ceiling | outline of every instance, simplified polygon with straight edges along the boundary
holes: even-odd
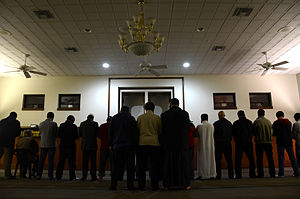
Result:
[[[160,70],[162,75],[215,74],[261,74],[261,71],[252,71],[257,68],[257,64],[266,61],[261,51],[268,51],[269,61],[274,63],[286,60],[290,62],[282,67],[288,67],[288,71],[276,71],[272,70],[267,74],[298,74],[300,70],[300,0],[147,0],[144,7],[145,17],[153,17],[157,19],[154,29],[162,33],[166,39],[159,53],[154,52],[147,58],[153,65],[168,64],[168,69]],[[130,53],[126,54],[121,50],[117,42],[119,28],[126,26],[125,21],[138,13],[137,0],[0,0],[0,28],[9,31],[12,35],[6,35],[0,34],[0,64],[11,67],[18,67],[24,63],[24,54],[30,54],[27,64],[33,66],[39,71],[44,72],[51,76],[122,75],[134,75],[138,70],[138,65],[144,59]],[[254,8],[248,17],[232,16],[237,7]],[[40,19],[33,13],[37,10],[49,10],[55,18],[52,19]],[[0,76],[24,76],[20,73],[5,73],[1,70]],[[225,51],[211,51],[214,45],[225,46]],[[283,26],[292,26],[293,30],[286,32],[277,32]],[[76,47],[79,52],[66,52],[64,48]],[[107,69],[101,67],[103,62],[108,62],[111,66]],[[188,68],[183,68],[182,64],[187,61],[192,65]],[[196,32],[197,28],[204,28],[203,32]],[[91,33],[84,32],[86,28],[91,29]]]

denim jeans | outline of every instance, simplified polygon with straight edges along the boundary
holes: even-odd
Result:
[[[291,162],[295,177],[299,175],[299,168],[294,155],[293,148],[292,146],[285,146],[287,147],[281,146],[277,146],[278,158],[278,163],[279,171],[278,176],[284,176],[284,148],[287,151],[289,158]]]
[[[56,149],[56,148],[52,147],[54,148],[41,148],[40,153],[40,159],[38,168],[38,172],[37,176],[40,177],[41,177],[43,172],[44,164],[47,155],[48,153],[48,176],[51,180],[53,177],[54,164],[54,160]]]

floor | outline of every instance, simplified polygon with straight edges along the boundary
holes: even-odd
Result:
[[[29,179],[25,179],[7,180],[3,179],[3,171],[0,170],[0,199],[30,198],[41,198],[45,199],[52,198],[70,198],[74,199],[81,198],[131,198],[129,199],[142,198],[144,199],[153,198],[157,199],[162,198],[170,198],[174,199],[179,198],[198,198],[196,199],[212,198],[216,199],[221,198],[232,198],[236,197],[241,198],[271,198],[273,199],[282,198],[286,199],[291,198],[295,199],[300,197],[300,178],[293,177],[291,169],[287,167],[284,178],[269,178],[267,174],[265,178],[261,179],[251,179],[245,176],[247,171],[245,171],[243,179],[237,180],[224,179],[222,180],[210,180],[192,181],[192,190],[188,191],[179,190],[159,191],[151,191],[149,182],[147,182],[147,189],[144,191],[126,191],[126,182],[119,182],[117,191],[112,191],[108,190],[109,184],[110,184],[109,177],[105,177],[103,181],[92,182],[89,180],[83,182],[81,181],[67,181],[67,172],[65,172],[63,180],[59,181],[50,181],[45,178],[41,180]],[[225,177],[227,171],[223,171]],[[80,172],[78,172],[78,176],[80,176]]]

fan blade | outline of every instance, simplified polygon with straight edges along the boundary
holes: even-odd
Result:
[[[31,78],[31,76],[27,71],[23,71],[24,74],[26,78]]]
[[[260,71],[265,69],[262,68],[258,68],[253,70],[247,71],[245,72],[255,72]]]
[[[263,76],[267,73],[267,71],[269,70],[264,70],[262,74],[260,75]]]
[[[142,72],[145,70],[143,69],[140,70],[134,75],[137,76]]]
[[[36,71],[28,71],[31,73],[45,76],[48,74]]]
[[[150,69],[148,71],[156,76],[160,76],[160,74],[154,70]]]
[[[271,65],[271,67],[275,67],[281,65],[289,63],[288,61],[284,61]]]
[[[167,69],[167,65],[155,65],[153,66],[149,67],[152,69]]]
[[[20,70],[16,70],[14,71],[6,71],[2,73],[5,73],[18,72],[20,72]]]
[[[278,67],[272,67],[273,70],[279,70],[284,71],[288,70],[288,68]]]
[[[266,68],[266,66],[262,64],[256,64],[264,68]]]

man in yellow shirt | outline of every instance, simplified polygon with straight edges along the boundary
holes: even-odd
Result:
[[[137,120],[140,136],[139,135],[138,162],[139,167],[138,174],[138,179],[139,189],[141,190],[145,189],[147,160],[150,158],[150,169],[151,184],[152,190],[159,190],[159,175],[160,145],[158,139],[158,137],[161,132],[161,120],[159,116],[154,114],[155,105],[151,102],[147,102],[144,107],[147,113],[139,116]]]

